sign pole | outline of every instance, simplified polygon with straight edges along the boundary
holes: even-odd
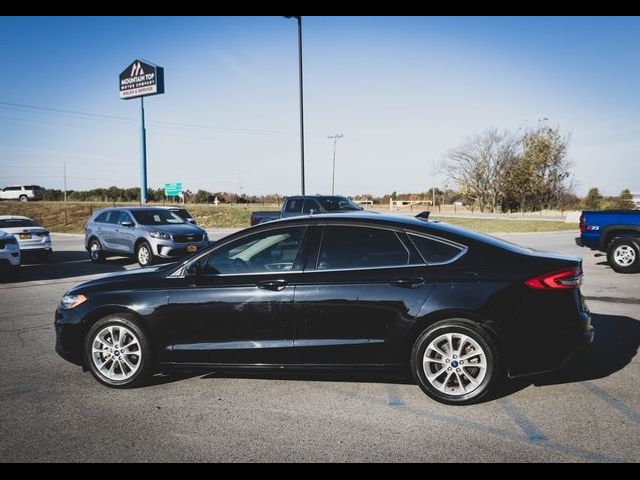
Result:
[[[147,163],[146,140],[145,115],[144,106],[144,96],[140,97],[141,115],[141,186],[140,199],[141,205],[147,204]]]

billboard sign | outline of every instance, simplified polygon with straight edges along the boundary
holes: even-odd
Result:
[[[119,76],[119,90],[121,99],[129,99],[160,94],[164,94],[164,70],[163,68],[141,60],[134,60]]]
[[[182,183],[166,183],[165,186],[165,196],[168,197],[177,196],[181,196],[183,192],[183,188]]]

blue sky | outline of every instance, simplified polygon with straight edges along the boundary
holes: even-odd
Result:
[[[492,127],[516,129],[546,118],[571,137],[569,150],[579,194],[596,185],[611,196],[625,188],[640,191],[640,61],[637,47],[640,43],[640,18],[578,18],[304,17],[307,191],[325,193],[331,186],[331,145],[325,136],[342,132],[345,138],[338,144],[336,189],[343,194],[424,191],[432,184],[432,164],[469,136]],[[268,17],[0,18],[0,119],[0,183],[37,183],[59,189],[63,182],[63,162],[67,163],[69,189],[139,185],[139,106],[137,100],[123,101],[117,97],[117,75],[135,58],[143,58],[165,67],[166,95],[147,98],[149,185],[157,188],[166,182],[183,181],[185,188],[234,191],[254,194],[299,192],[299,171],[296,22],[272,15]],[[8,103],[115,116],[111,119],[12,106]],[[438,185],[448,184],[445,173],[437,173]]]

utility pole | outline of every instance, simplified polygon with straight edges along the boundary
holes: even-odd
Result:
[[[332,195],[335,195],[335,177],[336,155],[336,148],[338,140],[342,139],[345,136],[342,134],[336,134],[332,136],[327,136],[327,138],[333,142],[333,158],[332,181]]]
[[[67,200],[67,177],[66,160],[63,165],[64,175],[64,201],[66,204]]]
[[[300,110],[300,142],[301,164],[301,194],[305,196],[305,159],[304,136],[304,106],[303,83],[303,65],[302,32],[302,16],[284,16],[288,19],[294,18],[297,20],[298,30],[298,50],[299,72],[299,88]]]

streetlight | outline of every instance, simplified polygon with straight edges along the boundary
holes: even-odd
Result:
[[[303,97],[303,73],[302,50],[302,16],[284,16],[288,19],[294,18],[297,19],[298,27],[298,46],[299,68],[299,83],[300,105],[300,137],[301,165],[301,194],[305,196],[305,180],[304,157],[304,120]]]
[[[327,136],[328,139],[333,141],[333,159],[332,182],[332,195],[335,195],[335,176],[336,154],[336,149],[337,141],[343,138],[345,136],[342,134],[338,134],[331,136]]]

